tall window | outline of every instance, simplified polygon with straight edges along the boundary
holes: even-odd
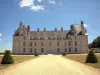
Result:
[[[77,39],[76,35],[75,37],[75,41]]]
[[[43,47],[41,50],[42,54],[44,51]]]
[[[58,54],[60,51],[58,47],[57,50]]]
[[[65,45],[66,47],[66,43],[65,41]]]
[[[34,52],[36,52],[36,48],[35,47]]]
[[[59,42],[57,42],[57,46],[59,46]]]
[[[23,39],[26,40],[26,37],[24,35]]]
[[[25,48],[23,48],[23,52],[25,52]]]
[[[51,46],[51,40],[49,43],[49,46]]]
[[[75,48],[75,52],[77,52],[77,48]]]
[[[69,40],[69,46],[71,46],[71,42]]]
[[[24,47],[26,45],[24,41],[23,44]]]
[[[43,42],[41,42],[41,46],[43,46]]]
[[[71,52],[71,48],[69,48],[69,52]]]
[[[65,48],[65,52],[67,52],[67,48]]]
[[[77,42],[75,40],[75,46],[77,46]]]
[[[35,41],[35,45],[36,47],[36,43]]]
[[[32,48],[30,48],[30,52],[32,52]]]
[[[30,46],[32,46],[32,42],[30,42]]]

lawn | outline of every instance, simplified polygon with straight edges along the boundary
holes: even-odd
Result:
[[[10,64],[4,65],[0,64],[0,68],[0,70],[8,67],[15,64],[26,61],[37,57],[33,56],[35,55],[12,55],[14,59],[14,64]],[[3,55],[0,55],[0,62],[1,64],[1,62]]]
[[[81,63],[83,63],[87,65],[92,66],[96,68],[99,68],[100,70],[100,53],[96,53],[97,59],[98,57],[99,62],[95,64],[89,63],[85,63],[85,61],[87,54],[69,54],[64,57],[77,61]]]

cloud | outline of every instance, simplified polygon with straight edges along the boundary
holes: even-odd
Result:
[[[84,26],[85,27],[87,28],[87,25],[85,23]]]
[[[52,4],[56,4],[55,0],[48,0],[48,3]]]
[[[21,8],[22,7],[28,7],[32,5],[33,5],[34,0],[21,0],[19,4]]]
[[[0,37],[0,42],[2,40]]]
[[[41,5],[33,6],[35,5],[31,6],[31,8],[33,11],[44,10],[44,6],[39,6]]]
[[[28,7],[34,11],[44,10],[44,6],[42,5],[34,5],[34,1],[36,0],[21,0],[19,4],[21,8],[26,7]],[[41,2],[43,0],[38,0],[38,2]]]
[[[0,34],[0,38],[2,36],[1,32]]]
[[[40,3],[43,1],[41,0],[36,0]]]

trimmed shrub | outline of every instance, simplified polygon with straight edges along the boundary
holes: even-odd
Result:
[[[98,60],[93,50],[90,50],[88,53],[86,60],[86,63],[97,63],[98,61]]]
[[[6,50],[2,59],[1,64],[13,64],[14,62],[13,57],[11,55],[11,51],[10,50]]]
[[[65,51],[63,54],[62,52],[62,56],[66,56],[67,54]]]
[[[39,55],[36,51],[34,54],[35,56],[39,56]]]

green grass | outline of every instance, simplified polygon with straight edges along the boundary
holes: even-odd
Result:
[[[99,68],[100,70],[100,53],[97,53],[96,55],[99,61],[99,62],[94,64],[90,63],[85,63],[86,58],[87,54],[69,54],[65,56],[65,57],[79,62],[87,65],[92,66],[96,68]]]
[[[3,55],[0,55],[0,70],[8,67],[12,65],[26,61],[37,57],[33,56],[35,55],[12,55],[14,59],[14,64],[1,64],[1,62]]]

